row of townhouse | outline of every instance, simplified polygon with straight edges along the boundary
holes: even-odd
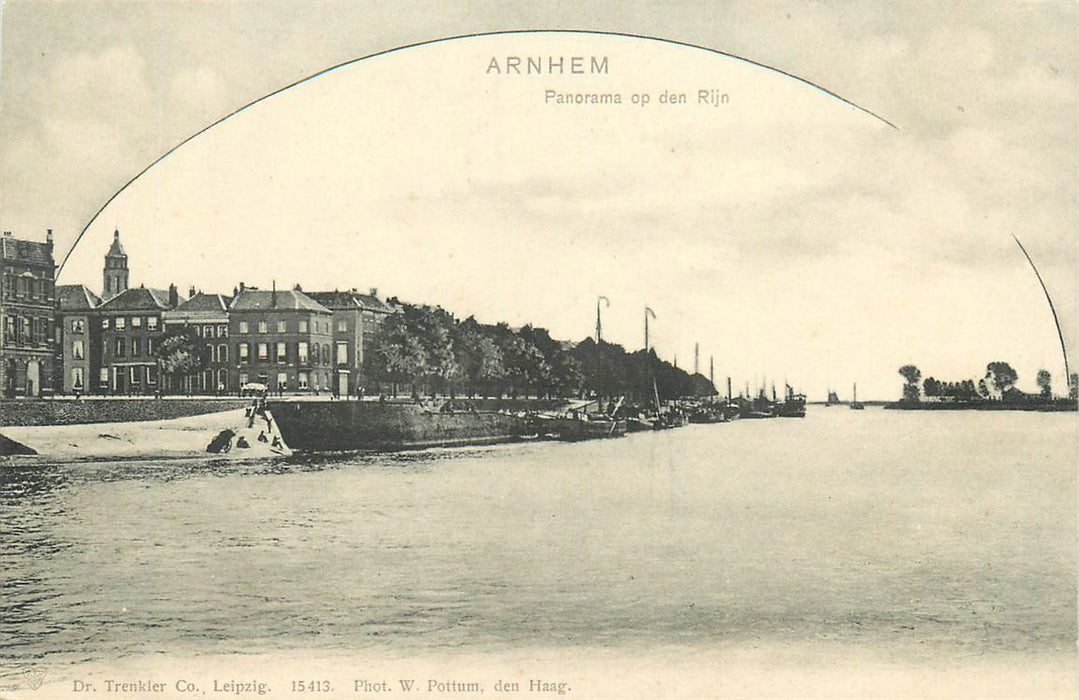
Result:
[[[2,282],[0,286],[0,325],[2,332],[0,343],[0,391],[5,397],[50,395],[54,385],[53,349],[52,340],[55,329],[54,311],[56,300],[52,231],[48,230],[45,242],[15,239],[10,232],[4,232],[0,240],[0,263],[2,267]]]
[[[129,287],[128,258],[117,231],[105,258],[101,297],[85,285],[54,285],[55,268],[51,230],[44,243],[16,239],[6,232],[0,242],[3,278],[0,284],[0,366],[3,372],[2,392],[7,397],[92,394],[115,395],[146,394],[236,394],[246,385],[259,384],[274,392],[355,394],[370,388],[362,369],[384,319],[399,310],[396,305],[380,300],[375,289],[366,295],[355,290],[305,294],[298,286],[290,290],[261,290],[241,285],[228,295],[190,291],[185,298],[173,284],[167,289]],[[198,369],[191,372],[174,372],[159,359],[159,344],[178,335],[186,335],[199,358]]]

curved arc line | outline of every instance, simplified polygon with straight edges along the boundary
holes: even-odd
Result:
[[[1063,333],[1056,310],[1045,283],[1028,252],[1016,236],[1012,234],[1013,238],[1028,261],[1033,270],[1042,289],[1052,313],[1053,319],[1057,330],[1063,356],[1066,376],[1065,382],[1069,392],[1071,387],[1071,375]]]
[[[380,51],[333,65],[274,90],[232,111],[186,137],[147,165],[110,196],[93,215],[81,230],[56,271],[55,278],[59,277],[69,259],[87,231],[109,204],[144,174],[177,150],[199,136],[234,116],[285,91],[338,69],[361,61],[386,55],[399,51],[440,43],[470,38],[480,38],[493,36],[549,33],[556,34],[582,34],[640,39],[696,49],[738,60],[748,64],[775,72],[816,89],[886,124],[897,131],[899,126],[872,111],[814,82],[773,66],[717,49],[681,41],[631,33],[577,29],[536,29],[532,30],[508,30],[474,33],[421,41]]]

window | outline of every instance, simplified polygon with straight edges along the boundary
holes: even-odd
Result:
[[[7,315],[5,319],[4,331],[5,335],[5,340],[9,342],[13,342],[15,338],[15,320],[13,316]]]
[[[338,365],[348,365],[348,344],[344,342],[338,342],[336,345],[336,361]]]
[[[228,324],[223,324],[218,326],[218,333],[217,331],[218,338],[228,338]]]
[[[141,328],[142,324],[142,317],[131,317],[131,327],[134,329]]]
[[[132,357],[138,357],[141,353],[141,340],[138,336],[131,339],[131,353]]]
[[[218,391],[225,391],[228,385],[227,376],[227,370],[223,368],[218,370]]]
[[[72,386],[74,390],[82,390],[84,387],[84,368],[80,367],[76,367],[71,370]]]
[[[118,357],[125,357],[126,343],[124,338],[117,338],[115,344],[115,355]]]
[[[218,354],[217,361],[220,363],[224,363],[228,362],[228,346],[224,344],[220,344],[218,347]]]
[[[247,334],[249,331],[248,321],[239,321],[239,333],[243,334]]]
[[[342,333],[347,331],[347,321],[343,319],[339,319],[337,322],[337,331]]]
[[[146,338],[146,353],[149,357],[154,355],[154,338]]]
[[[307,372],[299,372],[298,377],[298,384],[300,390],[307,390],[309,387],[309,376]]]
[[[239,374],[239,382],[241,387],[249,383],[249,375],[244,372]]]
[[[301,364],[308,364],[308,347],[309,347],[307,342],[298,342],[298,362]]]
[[[299,333],[308,333],[308,320],[299,320]]]
[[[72,344],[72,358],[75,360],[83,360],[85,356],[84,340],[75,340]]]
[[[323,363],[328,365],[332,364],[332,357],[330,351],[330,346],[327,344],[323,344],[322,349],[322,359]]]
[[[258,323],[258,333],[263,334],[268,333],[268,323],[264,320],[260,320]]]
[[[104,367],[99,369],[99,385],[102,387],[107,387],[109,382],[109,369]]]
[[[84,319],[74,319],[71,323],[72,333],[80,334],[84,333]]]
[[[269,356],[268,347],[268,343],[258,343],[257,349],[258,353],[258,359],[264,361],[268,360]]]
[[[247,343],[240,343],[238,346],[238,350],[239,360],[241,363],[245,363],[249,361],[249,347]]]
[[[147,318],[147,329],[151,331],[156,331],[158,328],[158,317],[152,316]]]
[[[146,368],[147,384],[151,386],[156,386],[157,382],[157,366],[147,366]]]
[[[126,328],[126,319],[123,317],[117,317],[115,320],[115,327],[117,331],[124,331]]]
[[[287,362],[287,355],[286,344],[282,342],[276,343],[276,361],[279,363],[283,363]]]
[[[279,372],[277,375],[277,383],[278,387],[282,390],[287,390],[287,373],[283,372]]]
[[[105,330],[109,329],[110,325],[110,320],[107,318],[103,318],[101,321],[101,327],[104,331]]]
[[[277,333],[285,333],[287,328],[286,320],[279,320],[277,323]]]
[[[129,374],[130,382],[132,386],[137,386],[141,385],[142,372],[138,371],[142,368],[135,366],[129,366]]]
[[[312,346],[312,364],[316,365],[319,364],[319,346],[317,343]]]
[[[214,327],[208,325],[203,327],[203,338],[214,338]]]

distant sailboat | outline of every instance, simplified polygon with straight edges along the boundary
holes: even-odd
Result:
[[[841,403],[836,392],[829,390],[828,395],[827,401],[825,405],[828,406],[837,405]]]
[[[853,388],[853,397],[850,406],[850,410],[863,410],[865,405],[858,401],[857,396],[857,385],[858,384],[854,383]]]

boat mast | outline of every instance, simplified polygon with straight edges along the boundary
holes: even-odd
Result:
[[[1070,396],[1071,384],[1071,376],[1064,338],[1058,316],[1054,305],[1044,282],[1030,255],[1014,233],[1013,238],[1028,261],[1034,271],[1049,305],[1058,334],[1064,361],[1065,373],[1065,384]]]
[[[647,306],[645,306],[644,313],[644,347],[646,354],[649,349],[649,316],[656,318],[654,311]]]
[[[602,339],[601,301],[609,307],[610,303],[608,299],[604,296],[600,296],[597,298],[596,313],[596,340],[597,346],[601,343]]]

